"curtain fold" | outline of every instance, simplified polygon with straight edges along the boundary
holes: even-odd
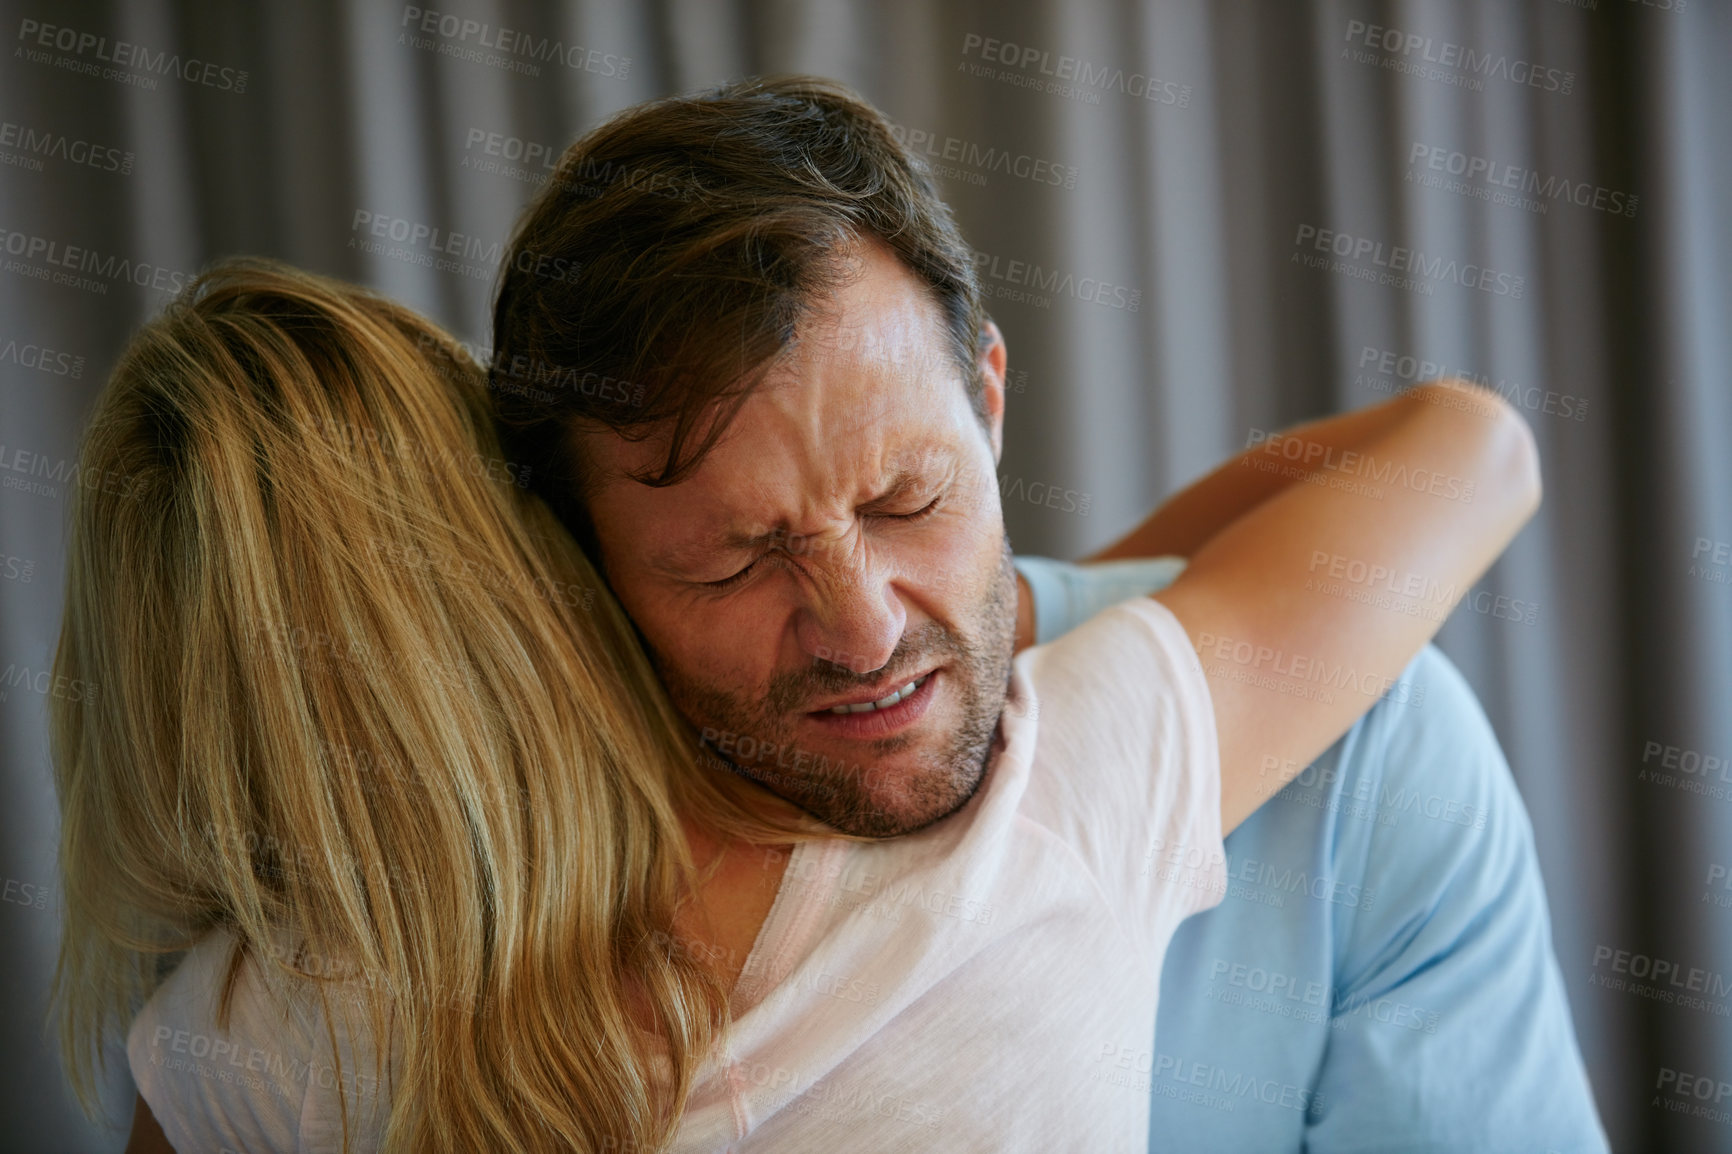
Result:
[[[1654,1105],[1665,1070],[1732,1083],[1732,769],[1732,720],[1732,296],[1732,230],[1724,205],[1732,171],[1732,5],[1704,0],[1466,0],[1456,4],[1175,0],[942,4],[824,0],[388,4],[5,1],[11,46],[0,76],[0,775],[0,883],[48,900],[1,903],[0,1148],[120,1149],[125,1131],[89,1127],[73,1110],[41,1023],[56,944],[55,809],[47,762],[44,681],[58,626],[66,502],[88,407],[129,334],[205,262],[230,253],[261,253],[382,288],[486,350],[493,260],[562,147],[621,107],[756,72],[819,71],[861,89],[933,167],[978,258],[1012,365],[1001,491],[1015,548],[1067,558],[1104,544],[1261,430],[1370,403],[1437,372],[1474,376],[1511,397],[1535,431],[1544,466],[1546,505],[1439,635],[1486,704],[1533,818],[1562,971],[1606,1127],[1616,1149],[1732,1149],[1732,1124]],[[1705,974],[1697,1003],[1603,987],[1620,956]],[[461,20],[565,46],[561,58],[478,44]],[[115,1120],[125,1120],[132,1088],[116,1051]]]

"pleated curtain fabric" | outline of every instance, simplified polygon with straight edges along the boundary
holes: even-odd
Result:
[[[372,285],[439,319],[485,355],[494,267],[514,221],[565,145],[621,107],[755,73],[814,72],[849,82],[886,112],[939,180],[972,246],[1011,361],[1001,493],[1014,548],[1063,558],[1104,545],[1175,489],[1270,429],[1371,403],[1430,375],[1461,374],[1495,386],[1534,428],[1544,467],[1545,508],[1446,623],[1439,642],[1470,679],[1495,725],[1531,814],[1576,1025],[1613,1149],[1732,1149],[1728,1123],[1654,1105],[1664,1070],[1732,1083],[1732,386],[1732,214],[1732,6],[1715,0],[1467,0],[1451,4],[1184,0],[938,4],[908,0],[598,3],[58,3],[6,0],[0,96],[0,926],[0,1148],[118,1150],[125,1132],[90,1127],[76,1113],[41,1025],[57,939],[56,820],[44,723],[64,566],[66,504],[89,406],[130,332],[216,256],[258,253]],[[1595,985],[1616,952],[1705,974],[1705,1010]],[[118,1123],[132,1092],[118,1051],[111,1085]]]

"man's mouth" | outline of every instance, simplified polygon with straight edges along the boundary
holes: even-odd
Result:
[[[934,669],[895,688],[875,699],[836,702],[805,713],[806,720],[830,736],[850,740],[875,740],[888,738],[909,729],[925,715],[942,683],[939,669]]]
[[[930,671],[876,700],[832,706],[824,712],[838,715],[868,712],[889,708],[904,699],[912,696],[927,680],[931,675]]]

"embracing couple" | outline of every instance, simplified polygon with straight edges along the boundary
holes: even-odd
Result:
[[[951,214],[882,116],[838,84],[791,77],[631,108],[572,146],[512,237],[485,368],[425,319],[372,293],[258,260],[221,263],[135,338],[107,384],[80,460],[130,477],[126,492],[84,491],[74,512],[58,672],[99,687],[82,701],[52,703],[67,915],[55,996],[75,1087],[93,1101],[104,1044],[121,1034],[137,1087],[132,1151],[1137,1151],[1154,1144],[1184,1150],[1603,1149],[1559,984],[1525,818],[1477,704],[1428,643],[1443,615],[1394,612],[1320,579],[1342,558],[1466,590],[1535,511],[1541,494],[1532,436],[1495,396],[1447,381],[1265,441],[1183,491],[1091,565],[1011,557],[997,487],[1008,357]],[[1346,458],[1472,485],[1470,501],[1428,484],[1330,485]],[[1390,782],[1448,806],[1383,805]]]

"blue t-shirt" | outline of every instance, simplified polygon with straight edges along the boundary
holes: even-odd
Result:
[[[1155,1048],[1144,1071],[1152,1095],[1150,1148],[1198,1154],[1256,1152],[1602,1152],[1609,1149],[1591,1095],[1550,938],[1549,916],[1527,814],[1489,723],[1464,678],[1438,650],[1428,645],[1393,690],[1333,746],[1226,838],[1229,892],[1221,905],[1184,921],[1168,949],[1161,984]],[[1016,563],[1034,594],[1037,642],[1044,643],[1111,604],[1162,588],[1184,568],[1180,557],[1080,565],[1019,556]]]

